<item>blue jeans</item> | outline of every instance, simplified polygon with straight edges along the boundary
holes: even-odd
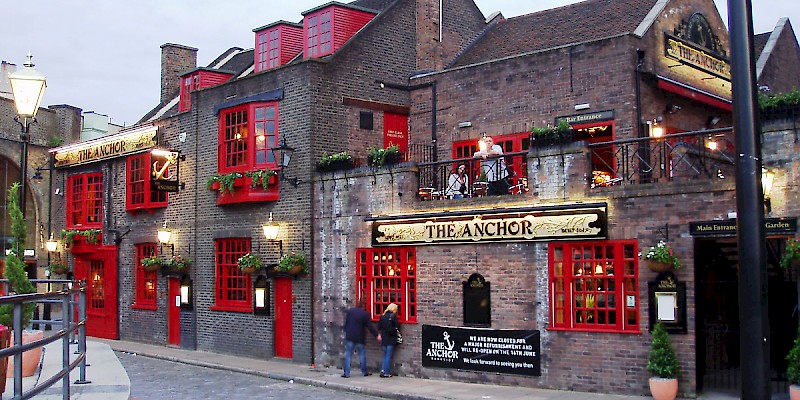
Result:
[[[383,345],[384,351],[384,355],[382,365],[381,372],[385,374],[391,374],[391,361],[395,347],[394,343],[389,345]]]
[[[359,358],[361,370],[363,375],[367,374],[366,356],[364,343],[356,343],[352,341],[345,341],[345,352],[344,365],[343,367],[345,376],[350,376],[350,369],[351,365],[352,353],[355,346],[359,354]]]

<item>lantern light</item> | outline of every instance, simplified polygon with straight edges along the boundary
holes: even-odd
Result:
[[[51,232],[49,240],[46,241],[45,246],[47,251],[50,252],[56,252],[58,247],[58,241],[54,239],[54,237],[52,233]]]

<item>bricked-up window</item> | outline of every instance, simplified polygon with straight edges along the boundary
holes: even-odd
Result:
[[[102,226],[103,190],[103,181],[101,173],[91,173],[70,176],[67,181],[66,191],[67,203],[67,219],[66,224],[68,228],[99,228]]]
[[[224,110],[220,113],[219,142],[219,156],[218,167],[220,173],[242,172],[258,169],[273,169],[277,168],[271,149],[278,146],[278,133],[277,129],[278,113],[278,107],[276,101],[267,103],[252,103]]]
[[[637,241],[588,241],[586,242],[567,242],[551,243],[549,247],[549,262],[551,329],[639,333],[639,314]]]
[[[237,260],[250,251],[251,239],[247,238],[234,238],[230,239],[219,239],[215,241],[215,248],[216,260],[215,264],[216,272],[215,299],[216,305],[211,308],[215,310],[236,311],[243,312],[252,312],[252,303],[251,299],[252,287],[251,275],[243,273],[237,266]]]
[[[131,211],[146,209],[162,208],[168,206],[168,197],[166,192],[160,192],[151,189],[150,174],[150,169],[152,164],[152,160],[149,152],[141,154],[127,157],[126,203],[126,210]]]
[[[397,315],[400,322],[417,323],[416,248],[392,248],[390,249],[357,249],[357,297],[363,299],[373,320],[377,321],[387,306],[391,303],[395,303],[399,306]]]
[[[136,244],[136,256],[135,260],[136,264],[135,273],[136,273],[135,294],[135,300],[133,308],[152,309],[157,309],[157,271],[148,271],[144,269],[141,264],[141,260],[146,257],[152,257],[157,255],[157,246],[153,243]]]
[[[331,41],[332,37],[331,11],[327,11],[311,17],[307,18],[307,49],[306,54],[310,57],[319,57],[332,53]]]

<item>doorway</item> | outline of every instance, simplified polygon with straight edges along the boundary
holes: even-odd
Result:
[[[747,361],[740,358],[740,337],[738,289],[739,279],[737,242],[735,238],[696,239],[695,246],[695,256],[697,328],[697,372],[698,392],[727,393],[737,395],[741,393],[740,363]],[[786,363],[784,358],[792,344],[797,330],[786,327],[797,327],[798,322],[797,307],[797,278],[793,271],[780,268],[779,263],[786,242],[786,238],[768,238],[766,244],[768,300],[770,327],[770,371],[773,393],[784,393],[789,389],[785,377]]]
[[[168,341],[168,345],[180,346],[180,341],[181,337],[180,332],[180,306],[181,302],[180,291],[180,278],[171,277],[167,279],[168,283],[167,319]]]
[[[88,336],[110,339],[118,339],[117,276],[116,246],[81,246],[86,247],[76,252],[77,248],[73,248],[73,253],[75,257],[75,280],[85,280],[87,285],[87,303],[86,307],[87,319],[86,331]]]
[[[292,292],[292,282],[290,278],[275,278],[275,300],[274,335],[275,357],[288,358],[292,358],[292,344],[293,340],[292,327],[292,321],[293,317],[292,312],[293,299]]]

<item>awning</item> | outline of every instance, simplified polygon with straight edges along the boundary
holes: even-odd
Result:
[[[657,86],[663,90],[706,104],[732,113],[732,104],[731,100],[712,94],[662,76],[657,76]]]

